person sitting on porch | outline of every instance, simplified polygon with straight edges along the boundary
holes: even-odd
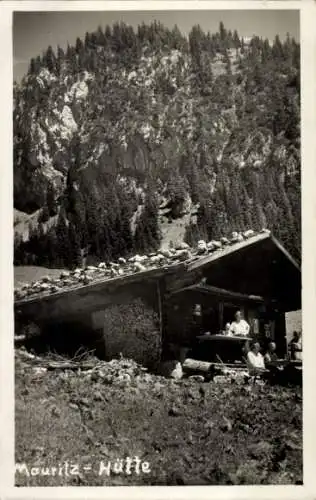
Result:
[[[273,342],[269,342],[267,351],[266,352],[264,356],[264,360],[267,365],[272,363],[278,360],[278,357],[275,351],[276,351],[276,344]]]
[[[226,323],[224,330],[223,329],[222,334],[228,336],[232,334],[230,334],[230,330],[231,324],[230,323]]]
[[[235,314],[235,321],[232,322],[230,328],[230,334],[236,336],[248,336],[250,328],[250,327],[246,320],[243,319],[241,311],[238,310]]]
[[[302,346],[301,333],[296,331],[293,332],[293,337],[289,344],[290,351],[290,355],[292,360],[302,360]]]
[[[251,347],[247,355],[247,364],[248,370],[250,375],[260,375],[267,372],[266,371],[264,359],[261,353],[260,352],[260,344],[256,341]]]
[[[243,345],[241,349],[243,357],[243,359],[246,363],[247,356],[250,350],[250,347],[249,340],[246,340]]]
[[[269,378],[271,383],[281,382],[283,375],[284,369],[283,365],[278,363],[279,358],[276,353],[276,345],[273,341],[269,342],[267,351],[264,356],[265,365],[267,369],[268,369],[270,373]]]

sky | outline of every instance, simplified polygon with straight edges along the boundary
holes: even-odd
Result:
[[[59,44],[64,49],[68,44],[74,44],[77,37],[83,38],[86,32],[93,32],[100,26],[104,28],[107,24],[112,24],[117,21],[122,21],[136,28],[141,22],[149,23],[154,20],[158,20],[171,29],[176,24],[184,34],[188,34],[193,25],[200,24],[203,30],[213,32],[218,30],[219,22],[223,21],[225,27],[232,30],[237,29],[240,36],[250,37],[254,34],[258,36],[272,40],[277,33],[282,40],[288,33],[299,41],[299,11],[289,10],[227,10],[217,11],[213,10],[203,11],[166,11],[118,11],[114,12],[108,11],[92,11],[80,12],[76,11],[60,12],[56,11],[50,12],[15,12],[13,18],[13,74],[16,81],[20,80],[27,71],[30,59],[42,53],[50,44],[55,50]]]

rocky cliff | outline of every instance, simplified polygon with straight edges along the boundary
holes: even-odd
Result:
[[[24,229],[24,239],[34,239],[32,247],[21,247],[21,231],[16,230],[16,247],[22,249],[18,257],[24,263],[72,265],[83,251],[98,259],[152,249],[161,245],[161,240],[185,239],[191,243],[201,238],[219,238],[236,231],[269,227],[297,258],[300,253],[300,60],[299,44],[288,38],[282,43],[277,36],[273,43],[255,37],[246,43],[235,33],[228,31],[221,25],[218,34],[203,33],[199,27],[194,27],[186,39],[177,28],[169,31],[157,22],[149,26],[142,25],[135,31],[122,23],[86,34],[85,41],[78,39],[75,46],[54,52],[50,46],[43,56],[31,59],[29,72],[14,90],[14,208],[29,214],[40,211],[37,225]],[[59,248],[58,239],[64,240],[66,231],[75,255],[69,263],[64,255],[49,255],[44,263],[37,260],[41,245]],[[21,254],[29,254],[28,261],[22,259]],[[71,249],[64,247],[63,252],[69,254]],[[55,224],[47,224],[54,216]]]

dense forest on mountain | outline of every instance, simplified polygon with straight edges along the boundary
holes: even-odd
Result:
[[[161,245],[161,221],[164,216],[171,225],[189,213],[185,237],[190,244],[200,239],[217,239],[234,231],[270,229],[296,259],[300,260],[300,45],[288,36],[283,42],[277,35],[273,41],[255,37],[247,41],[221,24],[217,33],[206,33],[197,25],[186,38],[176,26],[171,30],[156,22],[150,25],[141,24],[137,30],[122,23],[86,34],[84,40],[78,38],[75,45],[54,51],[51,46],[41,55],[31,60],[28,73],[19,84],[14,83],[14,208],[28,214],[39,211],[38,223],[30,225],[27,238],[15,231],[15,264],[33,264],[57,267],[77,267],[85,254],[91,263],[153,250]]]

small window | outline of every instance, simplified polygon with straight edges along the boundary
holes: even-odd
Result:
[[[254,318],[253,321],[253,332],[256,336],[257,335],[260,333],[260,325],[259,320],[258,318]]]
[[[193,315],[196,316],[202,316],[202,308],[201,304],[195,304],[193,310]]]

